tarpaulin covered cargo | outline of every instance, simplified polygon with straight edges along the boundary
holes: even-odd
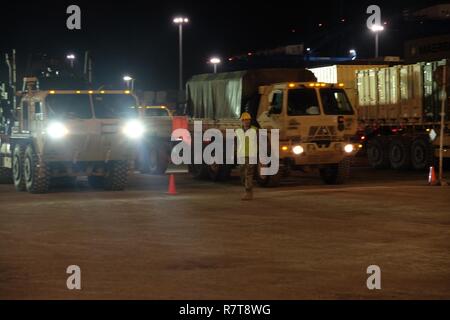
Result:
[[[361,120],[379,120],[387,122],[400,122],[407,121],[415,123],[436,122],[440,121],[441,100],[440,98],[442,86],[438,83],[438,74],[443,69],[438,69],[442,67],[447,68],[447,73],[449,73],[448,65],[446,60],[419,63],[410,65],[403,65],[386,68],[375,68],[367,70],[357,71],[358,104],[358,113]]]
[[[216,74],[205,74],[193,76],[187,83],[187,114],[195,118],[220,119],[238,119],[246,107],[250,113],[255,114],[257,106],[258,88],[261,86],[285,82],[303,82],[316,81],[315,75],[306,69],[260,69]]]

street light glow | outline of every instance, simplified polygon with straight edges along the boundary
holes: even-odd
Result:
[[[371,31],[374,32],[380,32],[384,30],[384,26],[380,25],[374,25],[371,27]]]
[[[123,80],[127,82],[131,81],[132,80],[134,79],[130,76],[128,75],[127,75],[123,77]]]
[[[189,19],[185,17],[177,17],[173,19],[173,21],[175,24],[179,24],[188,23],[189,21]]]
[[[210,59],[210,63],[213,64],[217,64],[221,63],[221,59],[216,57],[214,57]]]

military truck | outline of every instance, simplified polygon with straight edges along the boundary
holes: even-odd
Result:
[[[357,131],[357,116],[341,84],[318,83],[312,73],[304,69],[261,69],[217,74],[207,74],[194,76],[187,83],[187,113],[190,117],[190,131],[194,121],[202,120],[204,131],[215,127],[223,132],[227,129],[235,129],[241,126],[239,119],[242,112],[249,112],[254,120],[254,125],[264,129],[280,129],[280,169],[277,175],[271,176],[261,176],[261,166],[257,167],[256,178],[261,186],[277,186],[281,178],[289,175],[292,170],[304,170],[319,169],[320,175],[326,184],[340,184],[345,182],[349,175],[351,157],[357,152],[358,144],[351,142]],[[209,177],[214,180],[225,180],[233,166],[218,163],[210,165],[202,164],[191,165],[190,169],[195,178]]]
[[[27,191],[31,193],[44,193],[48,191],[51,181],[55,179],[65,179],[73,182],[78,176],[87,176],[91,187],[109,190],[123,190],[127,183],[128,174],[133,168],[136,144],[144,132],[144,128],[139,119],[137,99],[128,91],[60,90],[56,89],[44,90],[39,88],[38,78],[29,77],[24,79],[23,91],[17,92],[18,103],[16,107],[11,109],[11,104],[2,103],[2,122],[0,136],[0,164],[2,179],[7,180],[11,177],[17,191]]]
[[[439,155],[442,99],[441,100],[443,67],[447,69],[447,80],[444,129],[443,142],[443,158],[450,158],[450,129],[448,96],[450,92],[449,85],[450,81],[448,64],[447,60],[437,61],[387,67],[375,67],[357,71],[355,76],[357,95],[357,106],[360,124],[361,138],[363,139],[369,162],[375,168],[392,168],[398,170],[412,168],[418,170],[424,170],[436,164],[436,160]]]

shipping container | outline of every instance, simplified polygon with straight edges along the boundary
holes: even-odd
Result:
[[[353,106],[357,106],[356,82],[355,73],[359,70],[364,70],[376,67],[380,67],[380,65],[334,65],[330,66],[312,68],[308,69],[316,76],[318,82],[330,83],[334,84],[343,83],[346,92],[349,99]]]
[[[440,121],[441,99],[440,101],[441,88],[437,82],[437,69],[441,66],[446,66],[446,60],[441,61],[420,63],[410,65],[396,66],[384,68],[374,68],[367,70],[359,70],[356,75],[357,83],[357,93],[358,97],[356,106],[361,120],[376,121],[387,124],[398,124],[402,123],[415,124],[435,123]]]
[[[362,130],[362,138],[365,142],[368,158],[373,167],[379,168],[391,166],[396,169],[404,169],[410,167],[417,169],[425,169],[432,165],[436,159],[438,152],[442,102],[443,74],[444,67],[447,73],[446,99],[444,103],[445,119],[445,126],[443,138],[444,144],[444,157],[450,158],[450,139],[449,106],[448,100],[449,92],[449,70],[447,60],[412,64],[387,67],[378,67],[356,71],[357,104],[358,116]]]

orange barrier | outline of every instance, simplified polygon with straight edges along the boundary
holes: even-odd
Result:
[[[438,182],[436,178],[435,170],[433,166],[431,166],[430,169],[429,173],[428,184],[431,186],[437,186],[438,184]]]
[[[168,193],[170,195],[175,195],[177,194],[176,189],[175,178],[174,174],[170,174],[169,178],[169,182]]]

